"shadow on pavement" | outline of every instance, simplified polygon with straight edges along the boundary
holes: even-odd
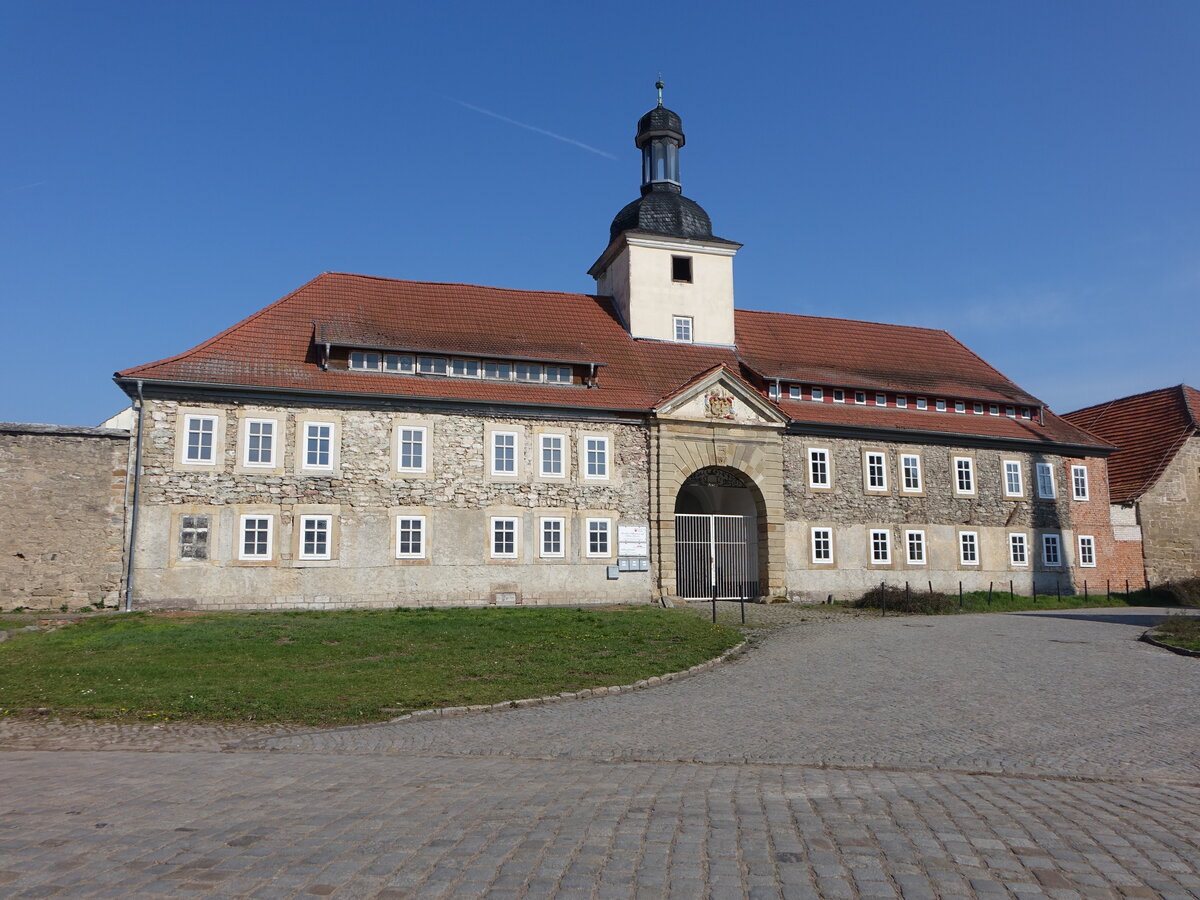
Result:
[[[1174,609],[1156,608],[1125,612],[1105,612],[1082,610],[1061,610],[1041,612],[1034,611],[1009,613],[1009,615],[1039,618],[1059,618],[1147,628],[1155,626],[1170,615],[1197,615],[1200,610],[1188,607]]]

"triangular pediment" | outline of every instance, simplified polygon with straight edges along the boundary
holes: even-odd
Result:
[[[788,418],[773,404],[763,397],[750,385],[722,364],[704,373],[661,400],[654,410],[658,418],[705,422],[709,424],[746,425],[781,427],[787,424]]]

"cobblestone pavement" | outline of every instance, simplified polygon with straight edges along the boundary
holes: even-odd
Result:
[[[811,619],[773,632],[736,663],[646,691],[497,713],[313,733],[253,733],[224,729],[97,729],[8,722],[0,724],[0,897],[605,897],[1040,898],[1200,898],[1200,665],[1134,640],[1148,622],[1141,611],[850,620],[792,610],[762,614]],[[213,752],[219,742],[241,749]]]

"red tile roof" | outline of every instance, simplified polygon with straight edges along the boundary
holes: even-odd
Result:
[[[1063,418],[1118,447],[1108,461],[1110,497],[1113,502],[1132,502],[1152,487],[1187,439],[1200,432],[1200,391],[1186,385],[1178,385],[1110,401],[1066,414]]]
[[[765,389],[763,377],[784,377],[818,383],[1035,405],[1037,401],[943,331],[741,310],[735,314],[739,349],[632,339],[624,329],[609,298],[571,293],[525,291],[457,284],[415,282],[327,272],[227,330],[183,354],[118,372],[117,378],[347,394],[647,412],[682,385],[720,364]],[[316,346],[325,341],[346,345],[598,364],[598,386],[586,387],[321,369]],[[780,407],[799,421],[1102,446],[1094,438],[1048,414],[1046,424],[995,417],[785,401]]]

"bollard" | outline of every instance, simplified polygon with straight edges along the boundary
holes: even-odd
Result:
[[[959,597],[960,609],[964,607],[963,585],[960,579],[958,587]]]
[[[1125,581],[1125,593],[1127,599],[1130,593],[1129,582],[1127,578]]]
[[[989,586],[987,603],[990,606],[992,602],[993,586],[993,582],[989,582]]]
[[[1106,579],[1106,599],[1111,601],[1111,579]]]
[[[909,583],[907,580],[905,584],[906,603],[911,607],[911,596]]]
[[[1061,603],[1061,579],[1056,576],[1056,594],[1057,598]]]
[[[1015,600],[1014,588],[1014,584],[1013,580],[1010,580],[1010,603]]]
[[[932,583],[931,579],[928,583],[929,587],[929,592],[932,599],[932,597],[934,593]]]
[[[715,624],[717,620],[716,606],[717,598],[717,588],[715,578],[712,584],[712,622]]]
[[[882,581],[880,585],[881,593],[881,615],[886,617],[886,595],[885,586]]]
[[[1088,584],[1086,580],[1084,580],[1083,584],[1085,601],[1089,599]]]

